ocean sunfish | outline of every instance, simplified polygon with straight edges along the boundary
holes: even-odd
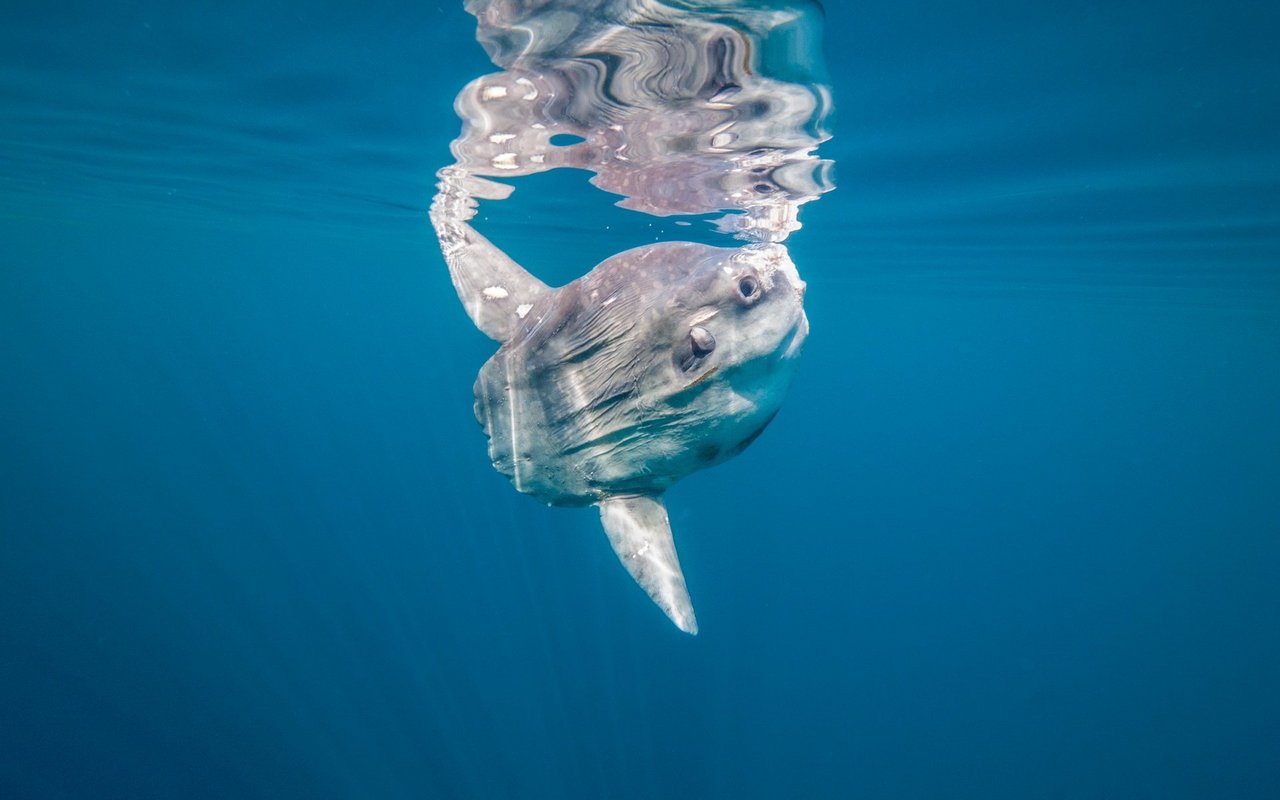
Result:
[[[550,505],[597,506],[609,541],[628,572],[682,631],[697,633],[697,623],[677,555],[662,493],[683,476],[736,456],[760,434],[778,411],[809,327],[802,305],[805,287],[783,245],[766,243],[728,249],[687,242],[656,243],[619,253],[558,290],[545,285],[463,221],[441,213],[437,205],[432,216],[457,294],[477,328],[502,345],[482,368],[474,387],[476,416],[487,434],[492,462],[520,490]]]

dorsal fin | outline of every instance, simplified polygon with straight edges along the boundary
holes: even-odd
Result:
[[[446,175],[443,169],[438,192],[430,213],[457,295],[476,327],[496,341],[505,342],[513,335],[525,317],[554,291],[519,265],[466,222],[474,213],[475,204],[472,195],[485,196],[477,191],[478,186],[509,188],[493,182],[475,178],[461,179]]]
[[[636,581],[681,631],[696,635],[698,630],[696,618],[678,559],[666,509],[661,498],[650,496],[612,497],[599,503],[602,523],[611,544],[620,561]]]

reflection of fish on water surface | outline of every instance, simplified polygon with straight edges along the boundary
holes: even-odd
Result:
[[[661,216],[733,211],[720,225],[746,239],[779,241],[796,228],[797,207],[830,189],[827,165],[811,153],[828,136],[822,126],[830,105],[828,90],[813,80],[819,74],[817,3],[729,3],[668,5],[660,2],[594,2],[474,2],[467,5],[479,20],[477,36],[502,72],[477,78],[460,93],[456,106],[465,128],[452,147],[458,166],[475,175],[519,176],[565,166],[591,170],[597,187],[623,196],[620,206]],[[564,133],[583,140],[564,146],[554,139]]]
[[[825,163],[811,153],[826,136],[821,123],[829,105],[826,89],[806,79],[816,70],[816,3],[672,5],[656,2],[477,2],[466,4],[479,22],[477,37],[503,72],[473,80],[455,102],[464,129],[453,145],[456,165],[443,169],[431,214],[458,296],[477,327],[502,345],[475,382],[476,412],[489,438],[492,461],[522,491],[552,505],[598,505],[607,536],[625,567],[678,627],[692,633],[697,629],[662,498],[664,490],[687,474],[735,456],[755,439],[778,411],[809,327],[803,311],[804,286],[781,240],[798,228],[797,208],[830,188]],[[624,196],[620,206],[657,215],[725,213],[715,224],[748,244],[729,248],[682,242],[657,243],[619,253],[559,290],[544,285],[470,225],[478,199],[503,200],[512,189],[486,177],[526,175],[561,167],[590,169],[596,186]],[[767,74],[777,64],[784,77]]]

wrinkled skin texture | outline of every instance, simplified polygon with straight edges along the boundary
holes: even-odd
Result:
[[[490,438],[490,452],[496,467],[511,478],[518,489],[553,505],[587,505],[615,495],[658,495],[682,476],[733,457],[759,434],[778,410],[808,326],[802,308],[803,285],[780,245],[725,249],[690,243],[663,243],[628,251],[603,262],[586,276],[534,302],[522,324],[481,371],[475,387],[477,415]]]

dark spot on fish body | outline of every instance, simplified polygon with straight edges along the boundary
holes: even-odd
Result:
[[[698,460],[704,463],[709,463],[715,461],[720,454],[721,450],[719,446],[713,443],[702,445],[698,450],[697,455]]]

